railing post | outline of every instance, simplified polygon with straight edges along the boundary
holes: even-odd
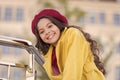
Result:
[[[10,71],[11,65],[8,65],[8,76],[7,74],[8,80],[10,80]]]

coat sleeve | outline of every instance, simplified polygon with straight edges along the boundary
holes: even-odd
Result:
[[[81,80],[83,72],[83,67],[87,57],[89,48],[89,44],[84,37],[82,33],[78,30],[72,30],[72,29],[68,31],[66,35],[66,39],[67,38],[64,43],[65,49],[65,51],[67,55],[65,62],[63,74],[63,79],[61,80]]]

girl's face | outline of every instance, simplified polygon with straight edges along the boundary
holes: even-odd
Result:
[[[60,31],[58,27],[54,24],[47,18],[44,18],[40,19],[37,25],[37,28],[40,36],[43,41],[43,42],[54,45],[55,46],[60,36]]]

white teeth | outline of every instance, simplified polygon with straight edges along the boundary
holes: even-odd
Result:
[[[53,38],[54,35],[51,35],[47,38],[49,39]]]
[[[49,39],[53,37],[53,35],[52,35],[48,37],[50,38]]]

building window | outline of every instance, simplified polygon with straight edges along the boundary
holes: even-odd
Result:
[[[10,49],[10,48],[6,46],[2,46],[3,50],[2,48],[3,52],[3,54],[9,54],[10,52],[9,53]]]
[[[23,21],[24,15],[24,10],[21,8],[17,8],[16,13],[16,20],[19,21]]]
[[[2,18],[2,11],[0,7],[0,21]]]
[[[105,14],[104,13],[100,13],[99,16],[99,20],[100,24],[105,24]]]
[[[120,53],[120,43],[118,43],[116,47],[116,52],[119,53]]]
[[[118,66],[114,69],[116,69],[115,71],[116,75],[115,73],[116,76],[116,79],[114,80],[120,80],[120,66]]]
[[[16,55],[21,55],[22,51],[22,49],[18,48],[14,48],[15,55],[18,56]]]
[[[94,13],[90,13],[89,16],[89,22],[93,24],[95,23],[95,14]]]
[[[120,25],[120,14],[117,14],[117,13],[113,15],[114,19],[113,18],[114,22],[114,25]]]
[[[84,20],[85,22],[84,17],[80,17],[79,21],[80,23],[80,25],[84,25]]]
[[[4,17],[5,21],[11,21],[12,19],[12,8],[6,8],[5,11],[5,16]]]
[[[7,72],[8,68],[7,70],[8,67],[3,65],[0,65],[0,78],[7,78]]]
[[[26,77],[26,73],[24,68],[12,67],[11,70],[11,80],[26,80],[25,77]]]

